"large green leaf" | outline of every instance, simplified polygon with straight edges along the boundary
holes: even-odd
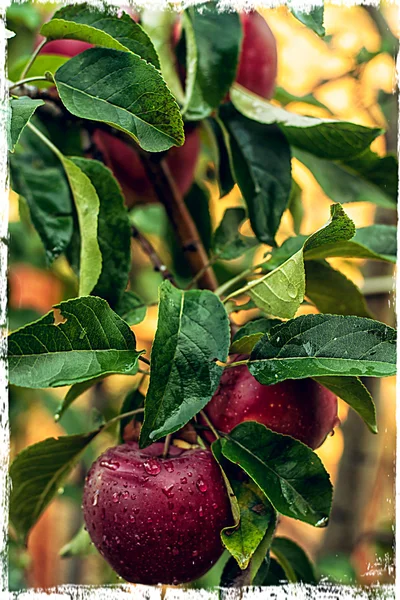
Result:
[[[200,120],[210,115],[220,104],[227,94],[236,76],[242,36],[242,30],[238,13],[218,10],[215,2],[207,2],[196,6],[187,8],[183,15],[183,25],[185,33],[187,62],[186,98],[183,110],[186,119]]]
[[[259,244],[258,239],[242,235],[238,229],[246,217],[246,211],[242,208],[237,208],[228,208],[225,212],[221,221],[218,227],[214,233],[212,245],[214,255],[224,260],[231,260],[239,257],[251,248]]]
[[[230,353],[250,354],[256,343],[277,324],[281,323],[281,321],[277,319],[270,319],[261,317],[248,322],[237,331],[233,338]]]
[[[102,259],[100,275],[92,293],[105,299],[114,308],[120,300],[127,286],[131,260],[131,234],[128,213],[124,203],[124,199],[119,185],[109,169],[100,162],[83,158],[72,158],[74,163],[89,179],[95,190],[100,202],[98,217],[98,232],[97,237]],[[74,243],[77,254],[82,235]]]
[[[55,13],[50,21],[44,24],[41,29],[41,34],[49,40],[60,39],[73,39],[85,41],[95,45],[118,50],[133,52],[158,68],[160,67],[158,57],[154,47],[146,32],[128,14],[124,13],[120,17],[105,9],[100,10],[83,2],[83,4],[64,6]]]
[[[370,128],[356,124],[337,120],[308,117],[289,112],[283,108],[274,105],[250,92],[238,84],[234,84],[231,90],[231,99],[235,107],[246,117],[263,124],[278,124],[284,133],[290,144],[323,158],[334,159],[346,159],[355,157],[368,148],[373,140],[383,132],[379,128]]]
[[[380,377],[394,375],[396,371],[396,331],[383,323],[369,319],[358,317],[315,314],[311,314],[298,317],[276,327],[256,344],[250,358],[249,370],[261,384],[270,385],[288,379],[299,379],[309,377],[333,376],[337,375],[348,376],[361,376]]]
[[[383,186],[379,187],[374,183],[370,182],[357,172],[350,169],[346,164],[334,162],[321,158],[303,150],[295,149],[293,153],[296,158],[309,169],[327,196],[335,202],[345,203],[352,202],[361,202],[368,201],[386,208],[396,208],[396,200],[387,194]]]
[[[54,78],[62,102],[71,113],[81,118],[108,123],[130,135],[145,150],[152,152],[167,150],[174,145],[181,146],[184,141],[183,122],[176,102],[156,68],[133,53],[106,48],[92,48],[72,58],[56,71]]]
[[[305,294],[317,308],[319,312],[341,315],[353,315],[363,317],[372,317],[367,307],[364,297],[358,287],[341,272],[332,268],[327,261],[305,261],[306,283],[306,290]]]
[[[136,351],[136,339],[128,325],[114,313],[103,299],[89,296],[63,302],[55,307],[60,311],[62,319],[56,324],[53,310],[40,319],[10,334],[8,338],[9,366],[9,379],[11,384],[31,388],[53,387],[74,384],[107,374],[116,373],[134,375],[137,371],[137,359],[142,352]]]
[[[324,8],[323,4],[318,6],[310,6],[308,10],[303,10],[291,6],[291,3],[289,3],[290,9],[292,13],[300,22],[313,31],[319,36],[322,37],[325,35],[325,29],[323,24],[324,20]]]
[[[71,159],[64,156],[60,155],[60,159],[65,170],[74,200],[78,217],[80,236],[81,236],[80,253],[79,296],[85,296],[90,294],[98,282],[102,269],[102,256],[98,241],[98,218],[100,207],[100,201],[96,189],[89,178],[79,167],[75,162],[76,159]]]
[[[292,540],[284,537],[275,537],[272,543],[271,550],[274,554],[285,571],[289,568],[295,575],[295,581],[305,583],[312,583],[314,584],[318,582],[314,568],[309,558],[303,549]]]
[[[217,388],[223,369],[214,360],[226,361],[230,342],[228,316],[222,304],[216,295],[207,290],[198,290],[182,291],[173,287],[169,281],[164,281],[159,287],[159,315],[157,329],[151,355],[151,370],[150,383],[146,399],[144,421],[139,444],[143,447],[160,438],[181,428],[206,405]]]
[[[9,150],[13,152],[16,145],[23,130],[38,107],[44,104],[44,100],[34,100],[28,97],[23,96],[17,99],[15,98],[10,98],[10,109],[11,113],[10,130],[10,146]]]
[[[55,496],[83,452],[100,430],[97,430],[84,434],[54,438],[50,438],[29,447],[18,454],[10,468],[10,476],[12,483],[10,498],[10,519],[20,538],[26,542],[29,531]]]
[[[362,383],[359,378],[350,376],[345,377],[337,376],[325,376],[313,378],[325,387],[331,390],[334,394],[338,396],[356,411],[364,421],[372,433],[377,433],[376,412],[373,400],[368,390]]]
[[[70,242],[73,229],[73,210],[70,190],[65,176],[62,169],[55,166],[47,166],[39,161],[39,169],[35,164],[35,160],[28,156],[16,154],[10,157],[10,171],[13,190],[25,199],[29,208],[31,220],[44,246],[48,263],[52,263],[66,248]]]
[[[332,487],[329,478],[318,456],[309,448],[293,438],[273,432],[262,425],[253,421],[248,421],[242,423],[233,429],[230,434],[222,439],[222,452],[225,457],[242,468],[262,490],[276,510],[282,514],[305,522],[318,527],[327,526],[332,498]]]
[[[249,295],[259,309],[267,314],[283,318],[293,318],[304,298],[305,292],[305,277],[303,256],[306,251],[316,249],[320,246],[333,241],[346,240],[352,237],[355,231],[354,224],[342,209],[341,205],[331,205],[331,219],[326,226],[322,228],[305,240],[302,247],[295,254],[291,254],[287,260],[265,275],[248,283],[243,287],[230,294],[229,298],[244,294]]]
[[[221,106],[220,115],[229,135],[232,164],[235,179],[247,204],[250,221],[254,232],[261,242],[271,245],[275,245],[274,239],[284,211],[288,206],[292,184],[291,173],[291,155],[289,146],[284,136],[276,126],[262,124],[247,118],[235,110],[231,105]]]

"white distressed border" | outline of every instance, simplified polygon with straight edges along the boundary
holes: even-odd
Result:
[[[8,504],[9,488],[8,473],[10,441],[8,410],[8,383],[6,323],[7,295],[8,177],[8,117],[7,106],[8,92],[6,82],[6,53],[5,12],[11,1],[0,0],[0,205],[0,507],[0,600],[87,600],[129,600],[133,596],[135,600],[219,600],[218,590],[189,590],[174,588],[163,590],[159,587],[123,584],[106,586],[66,585],[44,590],[31,589],[15,592],[8,591]],[[261,588],[251,587],[240,590],[227,590],[226,599],[239,600],[308,600],[315,598],[322,600],[365,600],[372,598],[387,600],[400,597],[400,582],[397,577],[395,585],[374,585],[366,587],[321,584],[317,586],[298,584]],[[172,3],[177,10],[204,2],[203,0],[105,0],[107,5],[120,6],[130,4],[135,8],[169,9]],[[287,0],[219,0],[218,5],[221,10],[247,11],[253,8],[267,7],[272,8],[288,3]],[[367,5],[379,7],[380,0],[330,0],[331,4],[339,6]],[[321,0],[292,0],[291,5],[299,9],[305,9],[322,4]],[[396,470],[396,515],[400,504],[400,481]],[[396,420],[400,409],[400,394],[397,386],[396,397]],[[400,552],[395,553],[396,572],[400,574]],[[397,58],[397,81],[400,77],[400,52]],[[400,452],[400,435],[396,441],[396,457]],[[102,0],[87,0],[94,5],[102,5]],[[399,212],[398,235],[398,249],[400,246],[400,216]],[[396,297],[400,290],[400,277],[396,282]],[[388,0],[398,6],[400,19],[400,0]],[[70,0],[63,0],[58,4],[73,4]],[[400,542],[396,527],[396,547]],[[400,155],[400,135],[398,145],[398,155]],[[397,363],[400,367],[400,356]],[[396,318],[398,313],[396,304]],[[34,0],[38,2],[47,0]]]

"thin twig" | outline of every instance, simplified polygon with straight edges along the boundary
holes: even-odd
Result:
[[[39,81],[45,80],[43,81],[48,81],[46,76],[32,76],[34,77],[25,78],[11,84],[8,89],[10,91],[16,88],[24,86],[29,83],[35,81]]]
[[[207,415],[203,409],[202,411],[201,409],[200,414],[202,417],[206,422],[211,431],[218,440],[220,438],[220,436],[212,423]]]
[[[170,444],[171,444],[172,435],[170,434],[168,434],[165,439],[163,452],[162,457],[165,458],[168,456]]]
[[[131,227],[131,234],[132,238],[137,240],[141,246],[144,251],[147,255],[152,263],[155,271],[160,273],[164,279],[171,281],[175,285],[176,285],[173,277],[171,273],[169,272],[167,267],[158,255],[156,251],[148,239],[144,236],[140,232],[133,224]]]
[[[36,58],[48,40],[45,38],[36,48],[25,66],[21,74],[21,79],[23,79],[26,75],[31,67]]]

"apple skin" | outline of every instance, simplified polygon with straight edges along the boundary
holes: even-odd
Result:
[[[229,499],[219,466],[209,450],[195,449],[186,451],[171,445],[168,458],[162,458],[164,443],[155,443],[141,451],[136,442],[129,442],[107,450],[94,462],[87,476],[83,496],[83,510],[86,527],[95,546],[116,572],[126,581],[151,585],[162,583],[176,585],[196,579],[209,570],[222,554],[223,549],[220,538],[220,529],[233,523]]]
[[[79,40],[61,39],[59,40],[54,40],[49,42],[45,45],[40,53],[41,54],[61,55],[62,56],[73,57],[82,52],[88,49],[93,47],[93,45],[89,43]]]
[[[241,14],[241,19],[243,30],[243,40],[236,80],[238,83],[252,92],[266,99],[270,99],[273,95],[277,73],[277,48],[275,39],[272,32],[264,18],[258,13],[254,11],[253,12]]]
[[[259,422],[275,432],[288,435],[301,441],[313,449],[317,449],[340,422],[337,415],[337,397],[330,391],[312,379],[290,380],[267,386],[260,383],[252,376],[246,365],[226,369],[222,375],[218,389],[204,410],[217,430],[228,433],[241,422],[252,420]],[[210,442],[215,440],[214,435],[206,431],[205,438]],[[206,424],[200,417],[201,424]]]

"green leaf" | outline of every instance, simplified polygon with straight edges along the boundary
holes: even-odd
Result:
[[[295,149],[293,153],[295,158],[308,168],[327,196],[335,202],[345,203],[360,202],[368,201],[385,208],[395,208],[396,204],[395,200],[387,194],[383,187],[379,187],[375,184],[367,180],[355,171],[352,171],[346,164],[333,162],[301,150]]]
[[[289,200],[288,209],[291,215],[293,222],[293,228],[296,234],[299,234],[304,215],[304,209],[302,201],[302,189],[295,180],[292,180],[292,187],[290,196]]]
[[[228,296],[228,299],[239,295],[246,294],[253,300],[257,307],[267,314],[283,318],[293,318],[304,298],[305,292],[305,277],[303,257],[304,252],[318,247],[323,244],[342,239],[346,240],[352,237],[355,231],[354,224],[339,205],[331,205],[331,219],[328,224],[306,239],[302,247],[295,254],[291,254],[287,260],[262,277],[248,283]]]
[[[248,322],[237,331],[233,338],[230,353],[246,354],[250,354],[256,343],[276,325],[281,323],[281,321],[277,319],[270,319],[261,317]]]
[[[275,537],[273,540],[271,550],[275,555],[284,570],[286,565],[290,566],[291,571],[295,573],[295,581],[304,583],[315,584],[318,582],[314,568],[309,558],[303,549],[290,539],[283,537]]]
[[[232,172],[229,145],[229,136],[220,118],[214,117],[208,120],[215,136],[215,140],[218,148],[218,157],[215,163],[220,195],[221,198],[231,192],[235,184]]]
[[[98,241],[98,218],[100,207],[100,201],[96,189],[89,178],[77,165],[75,161],[79,159],[70,159],[60,154],[60,159],[65,170],[74,200],[78,217],[80,236],[81,236],[80,253],[79,296],[85,296],[91,293],[99,279],[102,269],[102,256]]]
[[[306,295],[321,313],[330,313],[340,315],[355,315],[361,317],[372,317],[367,307],[364,297],[358,287],[341,272],[332,268],[326,261],[313,261],[305,261],[306,283]]]
[[[131,261],[131,234],[128,214],[119,185],[109,169],[100,162],[83,158],[72,158],[73,162],[89,179],[95,190],[100,202],[98,217],[98,243],[101,254],[101,272],[92,293],[105,299],[113,307],[118,303],[127,286]],[[75,245],[79,246],[78,240]]]
[[[96,430],[85,434],[50,438],[28,447],[17,455],[10,468],[10,476],[12,483],[10,498],[10,519],[20,538],[25,542],[31,529],[58,491],[88,445],[100,431]]]
[[[383,157],[368,149],[361,154],[351,159],[346,160],[346,166],[358,174],[364,179],[375,185],[391,199],[395,205],[397,205],[398,191],[398,160],[396,154],[388,154]]]
[[[287,576],[278,561],[272,557],[268,559],[265,559],[254,580],[253,585],[258,586],[276,586],[281,585],[288,582]]]
[[[242,30],[238,13],[218,10],[215,2],[207,2],[200,5],[187,8],[183,14],[182,23],[185,30],[187,62],[186,97],[183,112],[185,118],[191,120],[200,120],[210,115],[220,104],[227,94],[236,76],[242,37]]]
[[[183,122],[176,102],[163,80],[160,74],[154,66],[132,53],[106,48],[91,48],[72,58],[55,73],[54,77],[60,97],[67,110],[78,117],[107,123],[128,134],[145,150],[152,152],[167,150],[174,145],[181,146],[184,141]]]
[[[83,525],[68,543],[67,543],[60,549],[59,554],[62,558],[81,557],[85,557],[93,554],[97,554],[97,551],[92,542],[88,532]]]
[[[134,334],[126,323],[112,311],[103,299],[91,296],[65,301],[54,307],[60,310],[63,321],[56,324],[53,310],[40,319],[10,334],[8,338],[9,378],[11,384],[31,388],[55,387],[69,385],[113,373],[133,375],[137,372],[137,360],[142,352],[136,350],[136,342]]]
[[[299,379],[309,377],[333,376],[335,375],[381,377],[394,375],[396,371],[396,331],[383,323],[369,319],[357,317],[315,314],[310,314],[298,317],[276,327],[256,344],[250,358],[249,369],[253,376],[262,384],[269,385],[288,379]]]
[[[9,150],[13,152],[23,130],[38,107],[44,104],[44,100],[34,100],[25,96],[23,96],[17,99],[12,97],[10,100],[11,120],[10,125],[10,136],[11,142]]]
[[[234,428],[222,441],[222,453],[228,460],[239,465],[255,482],[265,494],[276,510],[282,514],[318,527],[327,526],[332,498],[332,487],[329,478],[318,456],[309,448],[293,438],[273,432],[262,425],[253,421],[246,421]]]
[[[71,239],[73,229],[72,202],[70,191],[65,175],[61,167],[48,166],[38,158],[35,159],[25,155],[15,154],[10,157],[10,171],[13,190],[26,200],[32,222],[39,235],[44,247],[47,261],[50,265],[58,256],[64,252]],[[34,163],[39,163],[39,167]]]
[[[383,132],[378,128],[369,128],[356,124],[337,120],[308,117],[289,112],[283,108],[274,105],[250,92],[235,82],[230,92],[232,102],[238,111],[248,118],[263,124],[278,124],[285,135],[290,144],[323,158],[334,159],[347,159],[355,157],[368,148],[372,141]]]
[[[300,10],[289,5],[290,9],[295,18],[307,27],[313,31],[319,36],[321,37],[325,36],[325,29],[323,24],[324,20],[324,8],[323,4],[321,5],[312,7],[308,10]]]
[[[154,441],[181,428],[206,405],[217,388],[223,369],[214,360],[226,361],[230,342],[229,323],[227,314],[219,298],[209,290],[194,290],[184,291],[174,288],[169,281],[164,281],[159,287],[159,313],[157,329],[151,355],[151,370],[150,383],[146,398],[144,423],[141,431],[140,446],[144,447]]]
[[[220,115],[223,123],[228,131],[234,176],[247,205],[250,220],[254,233],[261,242],[271,245],[275,245],[274,239],[284,211],[288,206],[292,183],[291,174],[291,157],[290,148],[284,136],[277,127],[261,124],[242,115],[230,105],[220,107]]]
[[[221,221],[218,227],[214,233],[212,246],[214,255],[224,260],[231,260],[239,257],[251,248],[259,244],[257,239],[242,235],[239,231],[239,227],[246,217],[246,211],[242,208],[228,208],[225,212]]]
[[[284,106],[292,102],[298,102],[307,104],[321,108],[326,109],[329,113],[329,109],[322,103],[315,98],[312,94],[308,94],[301,96],[294,95],[289,92],[285,89],[281,87],[277,86],[275,89],[273,99],[277,101]]]
[[[25,75],[26,77],[43,76],[47,72],[53,73],[60,67],[68,61],[70,57],[50,54],[41,54],[37,56]],[[24,68],[30,59],[30,56],[24,56],[13,64],[10,68],[8,77],[13,81],[19,80]],[[46,89],[54,86],[54,82],[38,80],[33,84],[39,89]]]
[[[125,291],[115,307],[115,312],[126,322],[131,326],[136,325],[143,321],[146,315],[147,307],[137,295],[131,291]]]
[[[63,400],[58,407],[54,417],[56,422],[61,419],[65,412],[71,405],[74,401],[92,387],[98,382],[104,378],[101,376],[75,384],[71,386]]]
[[[99,46],[124,51],[130,51],[136,54],[159,69],[160,65],[156,51],[149,37],[142,27],[133,20],[128,14],[124,13],[119,17],[103,7],[101,10],[85,3],[75,5],[65,6],[58,10],[53,16],[51,20],[43,25],[40,33],[49,40],[60,39],[70,39],[81,40]]]
[[[323,376],[314,378],[315,380],[338,396],[356,411],[364,421],[372,433],[378,433],[376,418],[376,412],[373,400],[368,390],[357,377]]]
[[[271,524],[275,524],[276,516],[274,510],[269,502],[258,486],[251,481],[247,482],[237,481],[230,479],[231,485],[237,499],[240,511],[240,521],[239,525],[224,529],[221,533],[221,538],[225,546],[238,563],[239,567],[243,569],[247,568],[254,553],[261,542],[268,528]]]
[[[176,66],[176,56],[172,45],[173,33],[173,29],[177,16],[175,12],[171,10],[154,10],[150,5],[141,9],[141,25],[149,36],[158,54],[163,78],[169,88],[177,100],[180,104],[184,104],[184,93]]]

